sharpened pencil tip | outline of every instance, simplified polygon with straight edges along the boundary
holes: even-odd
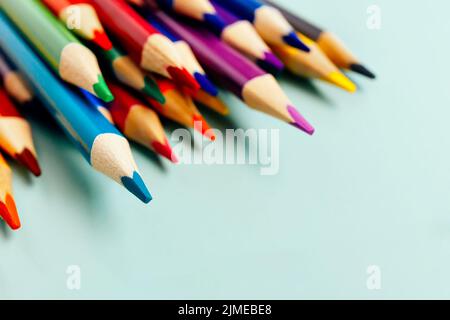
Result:
[[[353,64],[350,66],[350,70],[351,70],[362,75],[367,77],[371,79],[376,79],[376,75],[367,69],[367,68],[360,64]]]
[[[303,43],[299,38],[295,32],[294,31],[288,34],[283,37],[284,42],[290,46],[294,47],[301,50],[305,52],[310,52],[310,48]]]
[[[168,142],[167,140],[165,144],[163,144],[158,142],[154,142],[152,143],[152,147],[155,151],[155,152],[171,161],[171,162],[176,163],[179,161]]]
[[[159,88],[157,84],[152,78],[146,77],[145,80],[145,85],[143,91],[145,94],[154,99],[158,102],[162,104],[163,104],[167,101]]]
[[[284,68],[284,64],[281,61],[276,55],[271,52],[265,52],[264,55],[264,59],[259,59],[257,60],[257,64],[263,69],[268,72],[274,75],[276,75],[282,72]]]
[[[337,71],[330,74],[328,76],[326,80],[331,83],[351,93],[352,93],[356,92],[357,88],[357,86],[349,79],[343,74],[342,73]]]
[[[132,178],[128,177],[122,177],[122,183],[127,190],[128,190],[144,203],[149,203],[152,199],[152,197],[142,178],[139,173],[135,171]]]
[[[20,154],[16,154],[15,157],[19,163],[20,163],[24,166],[37,177],[38,177],[42,174],[41,169],[37,160],[33,153],[28,149],[26,148]]]
[[[94,86],[93,88],[96,95],[98,97],[105,102],[109,103],[113,101],[114,97],[107,85],[105,80],[102,75],[99,75],[98,80],[98,81]]]
[[[198,115],[194,115],[193,120],[194,129],[199,132],[204,136],[212,141],[216,141],[216,137],[213,131],[210,126],[203,117],[204,116]]]
[[[196,80],[199,84],[201,88],[202,89],[209,94],[216,97],[217,95],[218,97],[219,92],[216,86],[210,81],[206,75],[197,72],[193,74]]]
[[[96,44],[102,49],[106,51],[112,50],[113,46],[109,38],[105,32],[96,30],[94,33],[94,36],[92,41]]]
[[[211,31],[220,36],[225,27],[225,23],[222,18],[221,18],[216,14],[205,14],[204,17],[204,21],[207,26],[211,28]]]
[[[315,131],[313,127],[294,107],[289,105],[287,108],[289,113],[293,119],[295,121],[291,124],[309,135],[313,135]]]
[[[16,230],[20,228],[21,224],[20,220],[14,200],[10,194],[6,194],[5,202],[0,202],[0,216],[12,230]]]

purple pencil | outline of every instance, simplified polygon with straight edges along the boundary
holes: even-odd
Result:
[[[276,74],[282,71],[284,67],[283,63],[279,60],[260,36],[249,21],[241,19],[212,0],[212,3],[217,13],[225,23],[225,28],[222,30],[221,35],[222,40],[251,59],[263,69],[273,74]]]
[[[296,109],[281,88],[273,76],[265,72],[238,52],[221,41],[214,34],[200,28],[196,28],[173,19],[162,11],[155,11],[149,19],[156,19],[174,34],[183,39],[190,44],[200,62],[208,69],[209,74],[220,80],[228,89],[243,100],[246,104],[252,108],[270,115],[281,120],[289,123],[310,135],[314,134],[314,129]]]
[[[4,55],[0,52],[0,81],[8,94],[17,102],[22,105],[26,105],[32,103],[34,99],[34,94],[26,82],[22,77],[9,63],[6,59]]]

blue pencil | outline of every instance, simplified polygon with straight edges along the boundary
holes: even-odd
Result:
[[[203,22],[208,29],[218,35],[220,35],[225,26],[225,23],[217,13],[214,8],[211,4],[209,0],[146,0],[152,4],[156,4],[162,9],[169,12],[174,12]]]
[[[215,0],[219,5],[232,12],[241,18],[249,21],[253,24],[260,35],[268,44],[276,46],[279,45],[288,45],[309,53],[309,48],[299,39],[294,29],[288,22],[280,12],[280,11],[270,6],[265,5],[257,0]]]
[[[90,106],[80,97],[59,80],[55,76],[35,54],[25,42],[4,15],[0,11],[0,47],[24,75],[35,90],[52,116],[76,145],[90,165],[122,185],[144,202],[148,203],[152,198],[139,173],[132,155],[128,141],[94,108]]]
[[[183,40],[172,33],[164,27],[154,19],[149,19],[147,16],[147,20],[159,31],[170,39],[175,45],[179,53],[183,60],[184,64],[186,68],[194,77],[199,84],[201,88],[207,93],[213,96],[217,97],[219,93],[218,89],[208,77],[198,61],[188,43]]]

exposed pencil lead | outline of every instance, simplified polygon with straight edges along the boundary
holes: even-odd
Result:
[[[152,197],[143,180],[139,173],[135,171],[132,178],[128,177],[122,177],[122,183],[127,190],[128,190],[143,202],[145,203],[149,203],[152,199]]]
[[[108,103],[113,101],[114,97],[108,87],[103,77],[104,76],[99,75],[98,77],[98,81],[94,86],[93,88],[95,93],[99,98]]]

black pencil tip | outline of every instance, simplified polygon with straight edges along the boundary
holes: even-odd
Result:
[[[365,76],[371,79],[376,79],[376,78],[375,74],[368,70],[367,68],[360,64],[353,64],[350,66],[350,70]]]

